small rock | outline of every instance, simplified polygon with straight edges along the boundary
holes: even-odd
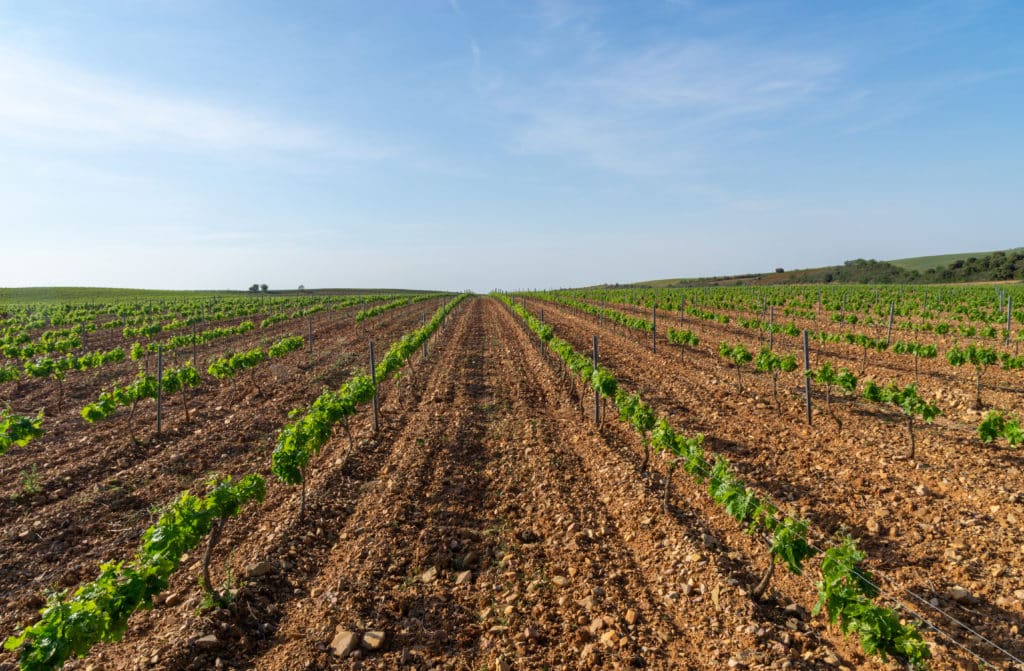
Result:
[[[631,608],[627,610],[624,619],[628,625],[634,625],[637,620],[637,612]]]
[[[524,529],[519,532],[518,536],[521,541],[525,544],[535,543],[540,540],[540,536],[533,531],[529,529]]]
[[[380,630],[370,630],[363,634],[362,641],[362,647],[368,650],[379,650],[385,641],[385,632]]]
[[[558,587],[565,587],[569,582],[567,578],[563,576],[553,576],[551,580],[554,585]]]
[[[359,635],[351,631],[344,630],[339,626],[330,645],[332,652],[339,657],[344,658],[348,656],[357,646],[359,642]]]
[[[789,615],[794,616],[801,619],[807,619],[808,615],[807,611],[801,606],[795,603],[792,603],[785,607],[784,612]]]
[[[619,637],[618,633],[613,630],[606,631],[601,637],[599,642],[608,647],[616,646],[618,643]]]
[[[220,642],[215,634],[208,634],[197,639],[194,643],[195,647],[199,650],[211,650],[217,648]]]
[[[465,584],[469,582],[472,576],[472,572],[468,570],[457,573],[455,580],[455,584],[460,585]]]
[[[246,567],[244,573],[245,577],[250,578],[256,578],[261,577],[273,572],[274,568],[272,564],[264,561],[252,564]]]
[[[969,605],[977,602],[977,599],[967,590],[959,586],[955,586],[947,592],[947,597],[963,605]]]
[[[168,607],[172,607],[176,606],[182,602],[183,598],[181,594],[175,593],[167,596],[163,604]]]
[[[504,658],[500,657],[495,661],[495,671],[511,671],[511,667],[507,661]]]
[[[588,596],[582,599],[581,599],[576,602],[579,606],[587,610],[592,610],[595,604],[593,596]]]
[[[437,577],[438,571],[436,567],[432,567],[420,574],[419,578],[421,582],[426,583],[430,583],[434,581]]]

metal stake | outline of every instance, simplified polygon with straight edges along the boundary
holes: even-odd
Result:
[[[805,384],[806,412],[807,422],[809,426],[812,424],[811,382],[808,374],[810,370],[809,357],[809,344],[808,331],[803,329],[803,342],[804,362]]]
[[[374,417],[374,431],[376,434],[379,430],[379,406],[377,390],[375,367],[375,361],[374,344],[372,339],[369,344],[370,356],[370,363],[371,379],[374,386],[374,393],[372,401]]]

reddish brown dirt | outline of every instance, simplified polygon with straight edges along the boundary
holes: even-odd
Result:
[[[703,338],[698,349],[689,348],[681,364],[679,349],[659,338],[658,353],[652,353],[650,336],[599,323],[594,317],[574,315],[570,309],[545,302],[545,315],[556,334],[588,352],[595,332],[600,335],[602,360],[628,389],[639,391],[657,410],[691,433],[706,433],[710,449],[728,456],[745,480],[813,521],[823,545],[831,534],[844,527],[860,539],[873,567],[884,579],[885,591],[899,598],[988,659],[999,662],[1007,657],[964,631],[934,607],[914,600],[918,594],[1020,658],[1024,654],[1022,592],[1024,585],[1024,538],[1020,522],[1024,517],[1022,458],[1018,452],[983,446],[973,435],[974,427],[956,419],[940,418],[933,427],[917,427],[917,460],[904,459],[908,442],[904,420],[893,413],[854,399],[832,402],[837,421],[816,406],[813,427],[806,427],[799,374],[783,375],[781,412],[774,408],[769,377],[745,373],[743,393],[737,391],[737,374],[715,352],[719,341],[742,342],[756,349],[758,335],[742,329],[691,320],[686,324]],[[941,379],[930,367],[922,367],[923,393],[943,398]],[[971,596],[958,602],[951,597],[958,586],[969,591]],[[870,355],[868,373],[887,379],[871,369],[877,354]],[[830,359],[816,353],[812,367]],[[816,393],[815,403],[825,405]]]

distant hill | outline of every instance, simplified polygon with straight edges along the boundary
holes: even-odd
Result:
[[[924,272],[933,268],[945,268],[959,261],[964,261],[973,257],[979,259],[998,252],[975,252],[966,253],[916,257],[903,259],[891,260],[887,262],[906,270]],[[1009,249],[1002,252],[1008,255],[1018,252],[1024,251],[1024,248]]]
[[[1001,251],[927,256],[885,261],[859,259],[847,261],[843,265],[786,271],[780,267],[769,273],[700,278],[687,278],[654,280],[624,285],[630,286],[662,288],[716,285],[758,285],[824,283],[892,284],[896,283],[911,284],[1008,281],[1018,280],[1024,281],[1024,247]]]

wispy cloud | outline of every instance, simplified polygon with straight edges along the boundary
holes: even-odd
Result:
[[[830,91],[843,64],[824,54],[773,51],[769,48],[734,43],[688,40],[631,50],[600,48],[583,60],[535,82],[520,82],[518,88],[507,87],[497,104],[522,120],[514,136],[512,150],[522,154],[566,155],[603,169],[643,175],[679,169],[680,161],[692,162],[700,148],[713,148],[720,142],[734,143],[756,134],[760,123]]]
[[[30,142],[34,145],[65,147],[79,149],[143,148],[174,151],[225,152],[247,151],[298,152],[315,151],[358,158],[374,158],[384,152],[359,142],[345,143],[326,130],[276,120],[267,114],[170,93],[146,90],[119,80],[19,51],[0,47],[0,136]]]

